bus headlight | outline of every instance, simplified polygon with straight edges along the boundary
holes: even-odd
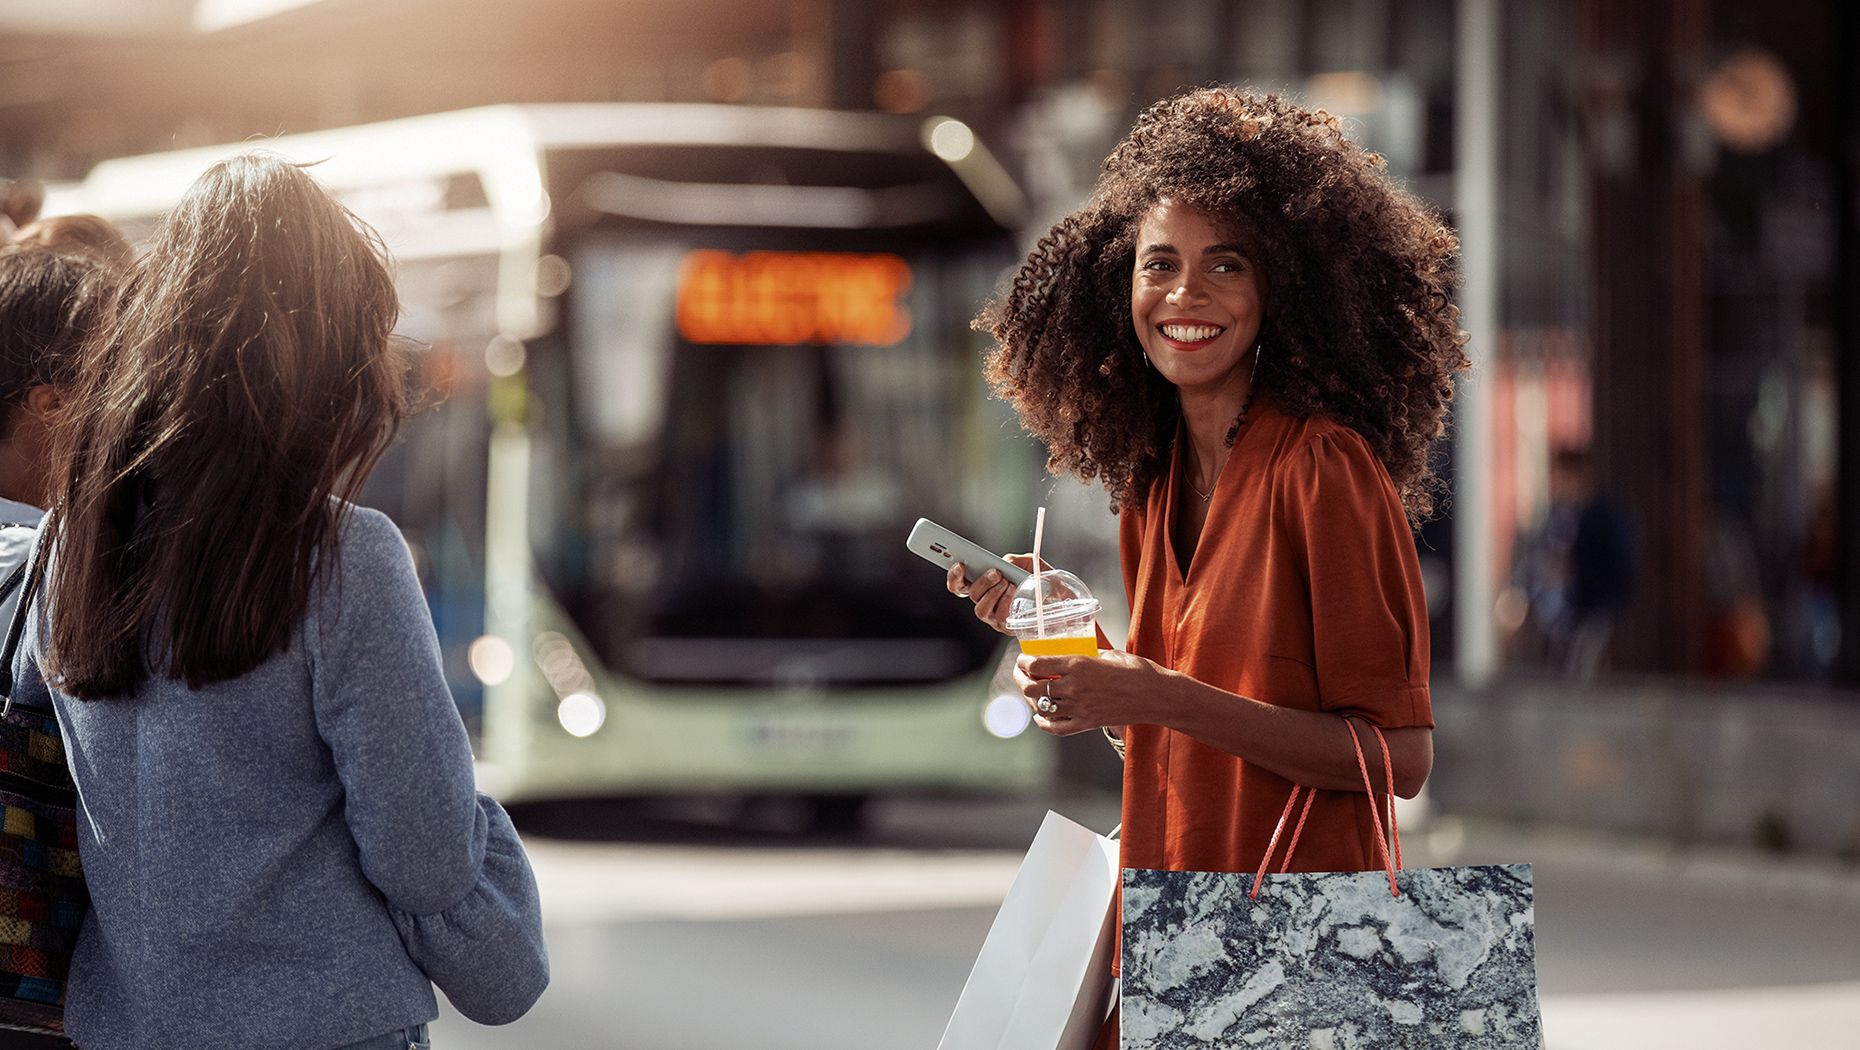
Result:
[[[484,635],[473,641],[467,649],[467,659],[472,673],[486,686],[496,686],[509,679],[515,668],[515,653],[509,643],[502,638],[494,635]]]
[[[605,721],[606,713],[604,702],[596,695],[586,692],[574,692],[562,698],[557,708],[557,717],[564,730],[575,737],[582,738],[590,736],[601,728]]]
[[[1008,739],[1016,737],[1024,732],[1031,723],[1031,712],[1022,698],[1015,695],[1000,695],[991,699],[984,707],[982,720],[987,731],[997,738]]]
[[[973,131],[961,121],[951,118],[934,118],[924,126],[922,134],[926,145],[938,157],[948,163],[955,164],[968,158],[976,146],[976,139]]]

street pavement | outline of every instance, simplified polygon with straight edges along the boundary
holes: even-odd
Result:
[[[1020,801],[894,800],[874,805],[865,836],[823,839],[805,834],[796,815],[774,805],[743,815],[716,804],[584,804],[518,810],[542,889],[554,973],[549,991],[526,1018],[502,1029],[481,1028],[443,1006],[433,1045],[441,1050],[518,1047],[602,1050],[932,1050],[1022,853],[1048,806],[1107,831],[1117,820],[1115,800],[1093,796]],[[1404,843],[1410,864],[1529,862],[1535,866],[1538,965],[1549,1050],[1860,1047],[1860,867],[1668,847],[1567,832],[1540,831],[1438,818],[1410,809]]]

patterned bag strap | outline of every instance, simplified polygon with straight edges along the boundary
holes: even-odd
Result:
[[[1383,834],[1382,809],[1377,806],[1375,789],[1367,767],[1366,759],[1353,721],[1347,717],[1343,720],[1351,736],[1359,771],[1362,777],[1376,831],[1377,851],[1387,875],[1392,896],[1401,896],[1394,873],[1402,868],[1398,826],[1395,814],[1392,760],[1383,731],[1371,722],[1370,727],[1376,734],[1382,755],[1386,777],[1385,809],[1388,815],[1389,838],[1393,843],[1393,856]],[[1305,796],[1305,801],[1282,860],[1279,874],[1289,873],[1292,857],[1316,796],[1316,789],[1294,784],[1284,809],[1265,850],[1248,898],[1257,899],[1276,847],[1288,823],[1301,791]]]
[[[18,601],[7,629],[4,646],[0,648],[0,718],[10,713],[15,685],[13,663],[22,638],[28,610],[37,589],[38,574],[31,571],[34,559],[29,555],[0,582],[0,603],[15,591],[19,591]]]

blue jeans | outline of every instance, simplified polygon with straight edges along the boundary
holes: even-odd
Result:
[[[337,1048],[337,1050],[432,1050],[427,1025],[421,1024],[415,1026],[386,1033]]]

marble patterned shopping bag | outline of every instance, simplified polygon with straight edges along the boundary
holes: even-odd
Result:
[[[1123,880],[1122,1050],[1200,1050],[1212,1047],[1376,1048],[1519,1047],[1534,1050],[1540,1045],[1534,966],[1530,869],[1524,865],[1403,870],[1397,875],[1402,897],[1391,897],[1382,872],[1267,875],[1260,898],[1249,899],[1254,875],[1126,869]]]
[[[1300,1050],[1443,1050],[1447,1048],[1528,1048],[1543,1045],[1536,989],[1532,873],[1528,864],[1402,870],[1392,810],[1392,785],[1385,809],[1395,845],[1382,844],[1383,871],[1288,874],[1296,829],[1279,874],[1221,873],[1126,869],[1122,875],[1121,1050],[1204,1050],[1217,1047],[1296,1048]],[[1299,797],[1296,788],[1266,852],[1267,865]]]

